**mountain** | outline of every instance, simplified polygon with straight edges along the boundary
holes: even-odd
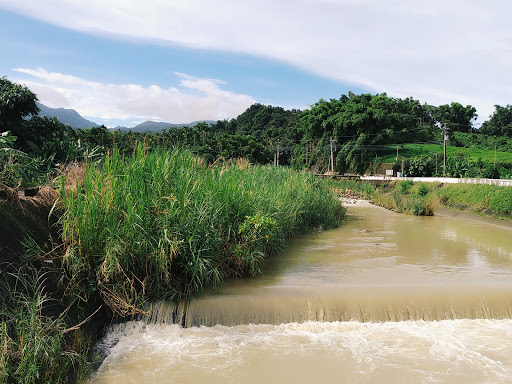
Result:
[[[190,123],[176,124],[162,122],[146,121],[131,128],[122,128],[123,131],[131,131],[143,133],[148,132],[160,132],[167,129],[175,128],[188,127],[192,127],[199,123],[205,122],[203,123],[212,124],[216,121],[195,121]]]
[[[99,127],[99,125],[82,117],[79,113],[72,109],[57,108],[57,109],[48,107],[40,103],[36,103],[40,109],[39,116],[55,117],[62,123],[70,126],[75,129],[82,129],[86,128]],[[132,128],[128,128],[119,126],[113,129],[128,132],[130,131],[142,133],[149,132],[153,133],[160,132],[166,129],[186,127],[192,127],[199,123],[204,122],[208,124],[212,124],[216,121],[195,121],[190,123],[176,124],[162,122],[146,121],[140,124],[139,124]]]
[[[55,117],[62,123],[70,126],[75,129],[86,128],[99,127],[99,125],[95,123],[84,118],[73,109],[56,108],[51,108],[37,102],[37,106],[41,109],[40,110],[39,116]]]

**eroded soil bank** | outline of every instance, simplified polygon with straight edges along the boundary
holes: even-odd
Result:
[[[53,189],[47,187],[42,189],[34,196],[28,197],[19,195],[17,191],[12,189],[7,189],[0,191],[0,261],[16,262],[16,255],[20,255],[24,250],[23,244],[27,242],[29,237],[40,245],[55,243],[58,239],[58,229],[56,225],[57,219],[56,214],[50,213],[56,198],[58,194]]]

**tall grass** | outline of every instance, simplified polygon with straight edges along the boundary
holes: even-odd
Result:
[[[140,311],[146,301],[166,297],[178,300],[199,291],[206,285],[218,286],[223,278],[256,273],[264,259],[282,249],[289,237],[319,226],[330,227],[338,225],[344,213],[343,207],[321,180],[283,168],[229,164],[220,166],[206,167],[201,160],[182,150],[167,151],[159,150],[146,153],[140,145],[131,158],[124,158],[115,150],[111,156],[107,156],[101,169],[93,166],[87,167],[83,182],[70,189],[62,185],[61,200],[64,211],[61,221],[67,250],[64,260],[69,280],[84,298],[97,290],[113,312],[124,316]]]
[[[75,339],[66,339],[64,319],[56,316],[50,316],[48,312],[53,302],[45,291],[45,273],[36,273],[34,269],[21,272],[9,273],[4,272],[0,284],[0,383],[64,383],[69,381],[71,377],[78,381],[83,379],[88,368],[87,355],[90,345],[89,341],[80,340],[80,335],[75,333]]]

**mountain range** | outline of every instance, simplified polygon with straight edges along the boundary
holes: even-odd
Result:
[[[75,129],[86,129],[96,127],[100,127],[100,125],[84,118],[74,109],[56,108],[50,108],[40,103],[36,103],[40,109],[39,116],[55,117],[62,123],[70,126]],[[210,125],[216,121],[196,121],[189,123],[179,124],[175,124],[164,122],[146,121],[131,128],[123,127],[119,126],[114,128],[123,132],[129,132],[129,131],[142,133],[147,132],[160,132],[166,129],[185,127],[191,127],[201,122],[205,122]]]
[[[62,123],[68,125],[75,129],[82,129],[96,127],[101,126],[82,117],[78,112],[72,109],[58,108],[51,108],[44,105],[40,103],[36,103],[40,110],[39,116],[55,117]]]

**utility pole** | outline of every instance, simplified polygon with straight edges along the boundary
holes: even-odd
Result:
[[[446,149],[448,137],[447,136],[447,132],[448,128],[447,128],[446,124],[444,124],[443,129],[443,134],[444,153],[443,166],[443,177],[447,176],[446,175],[446,165],[447,149]]]
[[[306,147],[306,169],[308,166],[308,152],[309,144],[307,144]]]
[[[397,148],[396,161],[398,160],[398,154],[399,146],[397,143]]]
[[[330,154],[331,152],[330,161],[330,165],[332,174],[334,174],[334,170],[333,153],[333,143],[337,141],[331,137],[330,138]]]

